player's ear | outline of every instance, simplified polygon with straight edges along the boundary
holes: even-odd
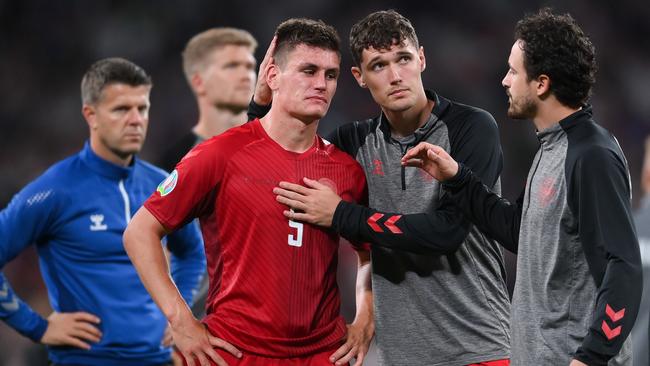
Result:
[[[351,72],[360,87],[364,88],[368,88],[364,80],[364,78],[360,68],[356,66],[352,66],[354,67],[351,67]]]
[[[426,68],[426,60],[423,46],[420,46],[418,53],[418,57],[420,61],[421,65],[421,72],[423,72]]]
[[[270,63],[267,67],[266,77],[267,81],[267,83],[269,86],[271,90],[277,90],[279,87],[279,81],[281,73],[280,67],[276,64],[274,63]]]
[[[192,88],[196,95],[200,95],[205,94],[206,90],[205,86],[204,81],[200,74],[198,72],[193,74],[190,80],[190,83]]]
[[[84,103],[82,107],[82,114],[88,125],[91,130],[97,129],[96,112],[95,107],[89,104]]]
[[[549,77],[545,74],[541,74],[534,80],[531,82],[535,83],[536,93],[538,97],[542,97],[550,93],[550,86],[551,82]]]

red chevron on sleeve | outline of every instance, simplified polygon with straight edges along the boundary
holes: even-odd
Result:
[[[613,321],[611,322],[617,322],[623,318],[625,313],[625,308],[621,309],[620,311],[616,312],[611,308],[609,304],[607,304],[606,307],[606,313],[608,317]]]
[[[402,231],[394,224],[403,216],[401,215],[393,215],[395,216],[391,216],[388,220],[386,220],[384,224],[392,233],[397,234],[402,234]]]
[[[616,337],[620,335],[622,327],[620,325],[613,329],[613,330],[608,326],[607,322],[603,320],[601,327],[604,333],[608,340],[611,340]]]
[[[385,215],[380,213],[374,213],[367,221],[368,225],[376,232],[383,232],[383,230],[380,225],[377,224],[378,220],[382,218]]]

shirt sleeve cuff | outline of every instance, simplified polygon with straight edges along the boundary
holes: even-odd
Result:
[[[48,323],[44,318],[30,309],[23,303],[20,303],[20,309],[5,319],[6,323],[20,333],[25,336],[38,343],[47,329]]]

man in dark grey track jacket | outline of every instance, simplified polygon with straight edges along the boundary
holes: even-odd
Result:
[[[422,141],[444,145],[453,156],[475,169],[486,184],[498,190],[502,159],[497,126],[492,116],[484,110],[451,101],[423,88],[421,76],[426,64],[423,50],[409,21],[395,11],[379,11],[371,14],[357,23],[351,30],[350,40],[354,64],[352,72],[360,86],[368,89],[383,111],[379,117],[344,125],[326,139],[354,157],[364,168],[369,186],[370,208],[348,203],[341,203],[339,216],[346,219],[331,221],[332,207],[328,223],[316,222],[330,226],[347,239],[372,243],[372,276],[379,362],[385,365],[465,365],[479,363],[487,365],[507,365],[509,356],[509,303],[504,279],[505,272],[501,248],[469,223],[443,192],[440,185],[418,169],[401,167],[400,160],[406,151]],[[308,215],[288,212],[292,219],[310,221]],[[258,117],[266,112],[253,104],[249,110]],[[284,188],[307,189],[303,186],[282,184]],[[323,188],[316,181],[305,184]],[[340,199],[334,194],[334,209]],[[324,191],[314,188],[315,195]]]
[[[593,120],[591,107],[585,104],[595,81],[595,50],[589,39],[569,15],[556,15],[545,9],[526,18],[517,23],[514,42],[508,62],[509,69],[502,83],[509,97],[508,116],[518,119],[533,119],[541,145],[530,169],[524,192],[514,204],[491,192],[463,162],[457,163],[440,147],[422,143],[406,154],[402,162],[409,166],[420,166],[439,181],[471,221],[510,250],[518,251],[517,275],[511,310],[512,350],[512,366],[539,365],[632,365],[631,341],[628,337],[638,312],[642,286],[641,262],[638,243],[631,213],[631,189],[627,162],[615,138]]]

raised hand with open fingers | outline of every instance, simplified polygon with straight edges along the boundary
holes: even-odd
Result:
[[[444,181],[453,177],[457,174],[459,167],[457,162],[441,147],[424,142],[421,142],[405,154],[400,163],[405,166],[417,167],[422,169],[439,181]]]
[[[259,67],[259,68],[256,86],[253,99],[258,105],[268,106],[272,101],[272,92],[267,82],[266,78],[269,65],[274,63],[273,56],[275,51],[277,36],[274,36]]]

